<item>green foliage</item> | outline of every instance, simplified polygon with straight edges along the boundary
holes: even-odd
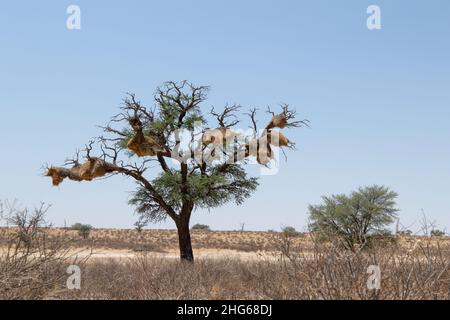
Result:
[[[152,182],[155,189],[175,211],[179,211],[182,207],[183,199],[194,203],[194,209],[199,208],[206,208],[208,209],[218,207],[230,201],[234,201],[238,205],[251,195],[258,185],[257,178],[248,177],[244,169],[239,164],[233,164],[220,171],[217,169],[211,169],[209,175],[204,175],[197,173],[193,173],[187,177],[187,189],[185,193],[182,192],[182,177],[180,172],[163,172],[156,178]],[[135,207],[138,214],[146,216],[149,220],[157,222],[165,220],[167,216],[165,211],[156,203],[148,190],[141,186],[133,195],[129,203]]]
[[[208,225],[202,224],[194,224],[196,225],[192,226],[192,230],[211,231],[210,227]]]
[[[172,83],[167,83],[161,88],[157,89],[161,92],[155,96],[156,107],[152,119],[148,119],[143,124],[143,131],[144,135],[152,136],[164,145],[169,142],[170,137],[176,130],[183,130],[194,131],[195,127],[205,125],[207,122],[202,114],[199,103],[192,104],[193,98],[198,102],[206,101],[208,88],[204,87],[194,93],[191,86],[186,81],[178,84]],[[117,143],[117,147],[126,150],[127,144],[135,132],[126,127],[122,131],[122,137]],[[181,106],[187,107],[184,110],[179,107]],[[128,152],[129,157],[133,155],[131,152]]]
[[[346,249],[354,250],[365,246],[369,236],[382,235],[387,232],[386,227],[393,222],[397,215],[395,199],[399,196],[394,192],[383,186],[374,185],[368,187],[360,188],[349,195],[340,194],[329,197],[323,197],[323,204],[309,206],[310,222],[310,231],[315,233],[319,239],[326,239],[328,240],[338,238]]]
[[[139,220],[134,223],[135,229],[138,233],[141,233],[143,229],[147,224],[147,221],[141,217]]]
[[[435,229],[431,231],[430,234],[432,236],[440,237],[441,236],[445,236],[445,232],[437,229]]]
[[[87,239],[89,236],[93,228],[91,225],[87,224],[86,224],[77,223],[73,225],[72,224],[71,229],[74,230],[78,231],[78,233],[83,239]]]
[[[294,227],[290,226],[285,226],[287,227],[282,228],[282,233],[286,236],[291,237],[295,237],[300,235],[300,231],[299,233]]]
[[[408,230],[404,230],[397,232],[397,235],[404,236],[410,236],[414,233],[411,230],[407,229]]]

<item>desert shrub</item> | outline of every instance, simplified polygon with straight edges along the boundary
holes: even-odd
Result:
[[[299,236],[300,234],[294,227],[290,226],[285,226],[287,227],[282,228],[282,233],[287,236],[294,237]]]
[[[134,223],[135,229],[138,233],[141,233],[142,232],[144,227],[145,227],[145,224],[144,224],[139,221],[138,221]]]
[[[211,231],[210,227],[208,225],[202,224],[196,224],[194,225],[193,225],[191,229],[193,230],[210,231]]]
[[[431,231],[430,234],[432,236],[438,237],[443,236],[445,236],[445,232],[437,229],[435,229]]]
[[[49,207],[43,204],[33,210],[21,209],[13,205],[0,203],[0,224],[5,223],[9,226],[2,235],[2,241],[6,246],[0,253],[0,299],[38,299],[51,298],[57,289],[62,289],[63,281],[66,276],[65,269],[68,265],[77,264],[77,260],[69,261],[66,238],[63,233],[60,237],[53,236],[50,241],[50,226],[45,221],[44,217]]]
[[[368,250],[355,252],[349,251],[342,251],[342,247],[332,243],[314,242],[310,243],[280,234],[277,251],[273,256],[252,260],[245,260],[229,258],[197,259],[195,264],[184,264],[172,259],[158,258],[148,254],[139,254],[129,260],[100,259],[88,264],[83,271],[84,287],[77,298],[84,299],[175,299],[179,300],[216,299],[364,299],[412,299],[416,300],[429,299],[449,299],[448,282],[450,275],[450,247],[448,243],[436,243],[436,239],[427,238],[415,243],[411,247],[391,246],[382,247],[376,246]],[[367,287],[368,267],[376,264],[381,270],[381,290],[371,290]],[[71,298],[71,293],[67,293],[66,298]]]
[[[161,248],[176,248],[176,231],[163,230],[153,233],[147,230],[142,234],[149,237],[142,243],[130,242],[138,252],[134,257],[115,259],[102,258],[89,260],[86,264],[71,261],[65,257],[66,248],[71,242],[65,243],[55,238],[55,229],[49,230],[43,222],[40,228],[32,227],[21,218],[18,227],[11,222],[12,228],[0,228],[0,238],[10,245],[9,254],[0,255],[0,299],[124,299],[315,299],[450,299],[449,285],[450,273],[450,239],[445,237],[412,237],[395,244],[383,244],[378,239],[368,250],[355,251],[343,250],[337,242],[318,242],[313,233],[300,237],[290,237],[283,233],[270,234],[229,232],[204,234],[195,232],[193,236],[206,242],[202,246],[210,248],[229,247],[236,250],[241,246],[242,251],[254,252],[260,247],[267,245],[270,251],[242,259],[225,255],[214,257],[198,258],[194,264],[181,263],[175,259],[157,256],[147,251],[157,251]],[[64,286],[66,279],[65,269],[70,263],[82,266],[82,291],[70,291]],[[93,232],[110,236],[101,246],[116,247],[110,241],[119,236],[128,242],[131,235],[139,236],[132,230],[97,230]],[[367,289],[367,267],[377,265],[381,270],[381,290],[371,290]],[[67,234],[58,230],[59,239],[67,239]],[[206,240],[211,237],[217,240],[212,245]],[[12,258],[18,244],[19,254]],[[40,221],[29,217],[26,221]],[[79,243],[85,243],[76,235]],[[268,241],[264,245],[262,239]]]
[[[71,229],[74,230],[78,231],[78,234],[84,239],[88,239],[91,232],[93,228],[91,225],[87,224],[75,223],[77,224],[72,225]]]
[[[394,192],[385,187],[373,185],[368,187],[360,188],[349,195],[340,194],[329,197],[324,196],[322,204],[309,206],[310,223],[309,227],[311,232],[317,234],[319,238],[323,239],[332,240],[336,239],[347,249],[354,251],[365,247],[368,243],[369,236],[382,235],[386,233],[386,227],[394,221],[397,212],[395,200],[398,195]]]
[[[400,300],[449,299],[448,282],[450,275],[450,246],[448,241],[437,241],[430,239],[418,239],[409,245],[382,245],[378,243],[369,249],[354,252],[349,250],[343,251],[341,246],[335,243],[325,243],[312,238],[313,246],[310,250],[304,242],[294,242],[293,238],[285,237],[280,241],[281,260],[286,262],[281,273],[293,282],[292,286],[281,287],[282,291],[287,289],[285,298],[291,297],[311,299],[386,299]],[[379,290],[371,290],[367,287],[368,273],[368,266],[378,266],[381,271],[381,286]]]
[[[141,233],[146,226],[150,223],[150,220],[148,216],[144,215],[140,215],[138,220],[134,223],[135,229],[138,233]]]
[[[390,233],[384,233],[380,234],[368,235],[366,241],[365,245],[365,249],[377,247],[380,248],[398,245],[400,240],[399,237],[396,236]]]

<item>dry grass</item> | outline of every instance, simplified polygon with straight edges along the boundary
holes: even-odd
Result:
[[[84,247],[119,249],[125,249],[135,251],[145,251],[164,252],[178,249],[178,237],[175,230],[144,230],[138,233],[136,230],[118,229],[93,229],[88,239],[84,239],[79,235],[77,231],[59,228],[54,228],[49,231],[48,235],[50,239],[61,237],[68,239],[73,247],[79,248]],[[233,250],[246,252],[267,251],[271,251],[275,250],[278,236],[277,233],[267,232],[210,231],[192,231],[193,248],[198,250],[205,249],[212,249]],[[14,229],[0,228],[0,246],[4,245],[6,236],[8,232],[14,232]],[[301,241],[302,237],[300,237],[295,241]]]
[[[42,205],[31,212],[10,207],[5,210],[3,206],[0,206],[0,218],[15,225],[14,229],[3,230],[1,237],[3,245],[0,251],[0,299],[43,299],[59,285],[65,277],[64,268],[72,264],[84,265],[84,261],[71,258],[68,254],[69,246],[64,238],[59,236],[48,237],[51,229],[45,224],[44,215],[48,207]]]
[[[195,264],[181,263],[176,260],[158,259],[141,253],[134,258],[122,260],[112,259],[98,260],[86,266],[83,278],[82,291],[67,293],[60,298],[93,299],[450,299],[450,248],[436,241],[419,243],[415,248],[408,248],[395,245],[374,248],[370,251],[355,253],[343,252],[329,244],[315,244],[311,252],[305,252],[303,245],[296,245],[288,238],[279,238],[276,259],[245,260],[229,259],[199,259]],[[368,277],[367,269],[371,265],[379,265],[382,271],[381,289],[374,291],[368,290],[366,285]]]
[[[43,283],[38,290],[22,291],[22,287],[15,282],[10,282],[14,295],[9,295],[0,292],[0,298],[19,298],[38,299],[47,298],[70,299],[450,299],[450,239],[445,237],[408,237],[381,239],[369,250],[353,253],[345,251],[331,243],[320,243],[310,236],[289,237],[278,233],[256,232],[192,232],[195,252],[206,250],[217,253],[224,249],[246,252],[260,251],[266,254],[252,259],[238,259],[224,256],[213,259],[198,259],[194,264],[182,263],[175,259],[157,257],[152,252],[166,252],[177,250],[177,237],[175,231],[159,230],[146,230],[140,233],[134,230],[93,230],[90,240],[83,240],[76,232],[59,229],[45,229],[45,240],[49,243],[64,236],[71,246],[79,248],[93,244],[94,248],[107,248],[124,249],[131,253],[131,257],[92,259],[82,266],[82,289],[78,291],[67,290],[65,286],[66,277],[62,277],[70,259],[60,257],[51,263],[30,259],[26,261],[35,263],[32,269],[24,270],[21,275],[15,274],[15,279],[28,278],[45,278],[35,283]],[[372,291],[367,289],[367,268],[371,265],[378,265],[381,270],[381,290]],[[18,229],[0,229],[0,241],[4,244]],[[5,260],[0,259],[0,279],[11,278],[11,269],[5,270]]]

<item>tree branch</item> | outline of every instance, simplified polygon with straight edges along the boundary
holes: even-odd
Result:
[[[211,115],[215,116],[221,128],[226,128],[228,129],[236,125],[240,122],[234,113],[235,112],[237,111],[242,107],[238,105],[231,105],[233,106],[226,105],[224,109],[220,114],[216,112],[214,107],[213,106],[210,112]],[[229,118],[234,118],[233,122],[227,123],[227,122]]]

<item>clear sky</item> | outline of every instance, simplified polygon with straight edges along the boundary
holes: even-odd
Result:
[[[151,104],[155,88],[167,80],[188,80],[200,85],[211,85],[210,99],[204,106],[206,111],[213,105],[219,107],[228,102],[263,108],[287,102],[296,108],[300,116],[311,120],[311,129],[291,130],[286,134],[297,143],[298,151],[289,153],[277,176],[262,176],[260,189],[242,206],[229,205],[215,210],[196,212],[192,221],[209,224],[213,229],[237,229],[243,221],[247,229],[258,230],[277,229],[288,224],[303,230],[307,220],[307,205],[319,202],[322,195],[348,192],[362,185],[383,184],[398,192],[401,223],[408,226],[421,218],[421,209],[442,228],[450,228],[450,18],[449,0],[413,1],[352,0],[338,1],[234,1],[28,1],[4,1],[0,6],[0,135],[2,144],[0,162],[0,199],[18,199],[26,206],[44,201],[53,205],[48,217],[55,224],[82,222],[99,227],[131,227],[135,220],[132,209],[126,203],[135,184],[121,177],[89,183],[73,183],[66,181],[58,188],[52,187],[50,179],[41,177],[41,166],[46,163],[60,164],[99,131],[96,125],[102,124],[116,112],[125,92],[132,91],[146,104]],[[366,26],[367,6],[375,4],[381,8],[382,29],[369,31]],[[81,30],[68,30],[66,9],[72,3],[81,7]],[[152,226],[159,228],[174,227],[170,221]]]

